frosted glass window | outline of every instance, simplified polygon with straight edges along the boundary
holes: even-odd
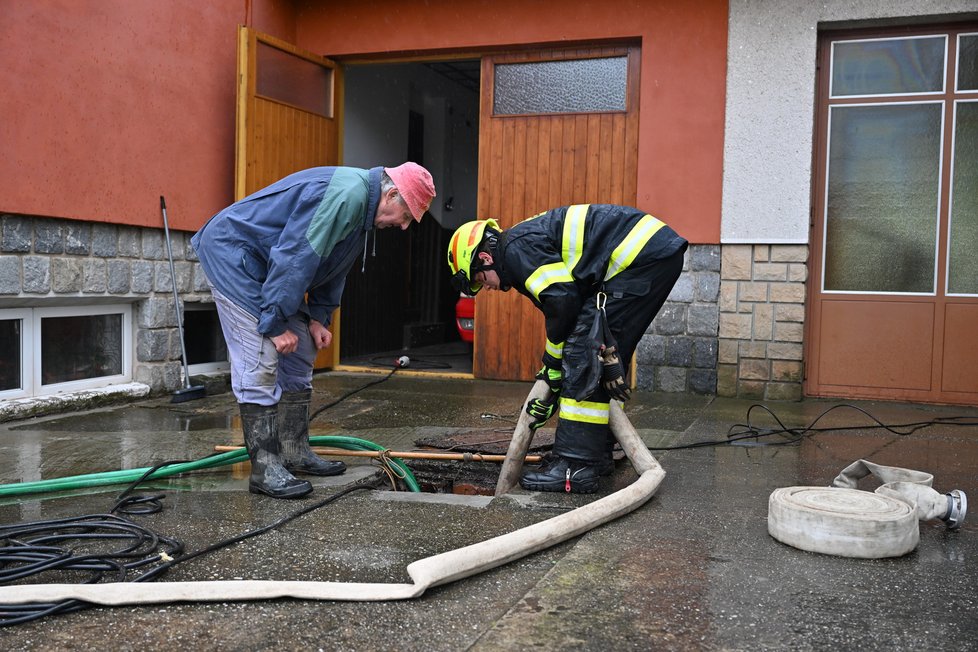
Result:
[[[495,115],[598,112],[605,111],[625,111],[626,105],[627,57],[614,57],[495,65],[493,110]]]
[[[944,87],[946,36],[850,41],[839,41],[832,44],[831,96],[836,97],[845,96],[942,92]]]
[[[308,60],[259,42],[256,59],[256,93],[261,96],[289,104],[325,117],[332,117],[332,70]]]
[[[942,118],[942,105],[938,103],[838,106],[830,109],[829,158],[826,204],[825,291],[932,293],[934,289],[936,223],[938,211]]]
[[[958,102],[955,108],[955,130],[950,229],[948,282],[948,294],[978,294],[978,206],[978,102]]]
[[[958,49],[958,79],[957,86],[958,90],[969,91],[973,91],[978,90],[978,34],[960,35]]]

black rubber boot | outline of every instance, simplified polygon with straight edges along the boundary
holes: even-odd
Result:
[[[323,460],[311,450],[308,439],[308,419],[311,390],[294,392],[283,392],[279,404],[278,410],[282,460],[285,468],[294,473],[300,473],[318,476],[335,476],[345,472],[346,466],[344,462]]]
[[[594,493],[597,489],[599,476],[597,466],[557,456],[550,458],[549,462],[538,470],[525,472],[521,478],[520,483],[523,488],[532,491],[564,492],[571,493]]]
[[[599,476],[604,477],[611,475],[615,469],[615,462],[613,454],[613,450],[616,443],[616,439],[609,431],[605,445],[606,449],[603,457],[600,462],[596,465]]]
[[[609,433],[607,424],[596,424],[567,419],[560,415],[555,436],[552,456],[540,469],[526,472],[522,476],[520,483],[523,488],[532,491],[542,491],[576,493],[594,493],[597,489],[600,467],[604,461],[607,450],[606,444]]]
[[[283,466],[280,456],[280,444],[278,436],[278,413],[277,406],[264,406],[242,402],[239,406],[245,443],[252,467],[249,483],[249,491],[266,495],[276,498],[299,498],[312,492],[312,486],[308,481],[297,479]]]

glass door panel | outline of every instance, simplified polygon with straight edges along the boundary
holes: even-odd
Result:
[[[978,205],[978,101],[956,103],[955,110],[954,153],[949,236],[948,294],[978,294]]]
[[[831,107],[830,114],[825,226],[824,292],[931,293],[935,292],[935,273],[942,123],[942,103],[849,105]]]

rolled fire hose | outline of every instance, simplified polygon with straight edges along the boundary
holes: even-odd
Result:
[[[872,559],[902,556],[915,549],[919,542],[919,522],[941,518],[951,530],[958,528],[966,515],[967,499],[965,493],[957,489],[943,495],[932,488],[933,475],[921,471],[875,464],[866,460],[858,460],[841,471],[829,487],[796,486],[775,490],[769,498],[768,531],[777,540],[803,550],[840,556]],[[873,493],[856,489],[859,480],[873,474],[883,483]]]
[[[663,480],[665,472],[648,450],[617,403],[612,401],[610,427],[639,476],[634,483],[614,493],[555,517],[491,539],[412,562],[406,569],[413,584],[359,583],[254,580],[83,584],[43,584],[0,587],[0,604],[17,604],[75,599],[102,605],[152,604],[179,601],[200,602],[257,600],[287,597],[314,600],[357,601],[387,601],[418,597],[429,588],[474,575],[547,548],[579,535],[637,509],[651,498]]]

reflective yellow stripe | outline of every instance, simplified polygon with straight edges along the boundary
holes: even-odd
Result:
[[[564,346],[564,342],[558,343],[554,343],[547,339],[545,349],[547,354],[556,359],[562,359],[562,353]]]
[[[603,280],[607,281],[629,266],[648,241],[664,226],[663,222],[650,215],[645,215],[631,230],[625,238],[614,250],[611,255],[608,268]]]
[[[586,423],[599,424],[609,424],[609,403],[604,403],[585,401],[576,401],[572,399],[562,397],[560,400],[560,410],[559,415],[561,419]]]
[[[536,269],[527,279],[525,283],[525,287],[535,298],[539,300],[539,294],[552,284],[562,282],[573,282],[573,278],[567,269],[566,265],[562,262],[544,265]]]
[[[588,204],[570,206],[566,212],[562,236],[562,258],[571,273],[583,254],[585,220],[589,206]]]

